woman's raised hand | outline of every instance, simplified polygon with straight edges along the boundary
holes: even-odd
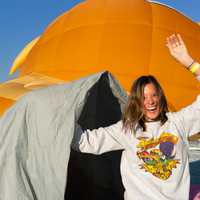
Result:
[[[185,67],[188,68],[194,60],[192,59],[187,50],[186,46],[183,41],[180,35],[178,33],[177,38],[174,34],[168,38],[167,39],[167,46],[171,55],[174,59],[180,63]]]

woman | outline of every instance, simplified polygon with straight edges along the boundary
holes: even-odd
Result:
[[[189,198],[189,191],[190,181],[188,155],[188,144],[187,137],[200,131],[200,95],[193,104],[175,113],[169,113],[167,103],[162,89],[156,79],[152,76],[143,76],[136,80],[132,87],[128,104],[121,121],[111,126],[91,131],[87,130],[83,132],[79,125],[76,128],[72,146],[77,150],[88,153],[99,154],[110,151],[123,149],[120,168],[122,177],[123,184],[126,190],[124,196],[125,200],[140,199],[147,199],[160,200],[168,199],[181,200]],[[172,57],[189,70],[200,80],[200,71],[199,64],[194,61],[190,56],[180,35],[177,36],[173,35],[167,39],[167,46]]]

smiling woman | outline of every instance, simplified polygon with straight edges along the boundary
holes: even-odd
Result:
[[[129,123],[130,129],[134,132],[135,127],[138,122],[143,129],[144,132],[146,129],[145,121],[150,121],[161,120],[161,124],[165,123],[167,119],[166,114],[167,111],[168,113],[168,107],[166,99],[163,91],[160,85],[157,80],[153,76],[149,75],[147,76],[143,76],[137,79],[133,84],[130,94],[130,99],[122,118],[123,122],[123,128],[126,129],[126,124]]]
[[[88,129],[84,130],[77,124],[72,145],[75,150],[80,151],[84,153],[101,154],[112,151],[123,150],[121,159],[120,170],[123,184],[125,189],[124,196],[124,200],[141,199],[148,200],[163,199],[168,199],[175,200],[180,199],[189,200],[190,179],[188,155],[188,137],[200,131],[200,126],[199,122],[200,118],[200,95],[193,104],[177,112],[172,113],[168,111],[168,107],[166,99],[161,87],[156,79],[152,76],[142,76],[134,81],[131,90],[128,103],[121,120],[117,123],[107,127],[101,127],[92,131]],[[172,57],[191,72],[200,82],[200,65],[191,58],[183,41],[180,35],[171,35],[167,40],[167,46]]]

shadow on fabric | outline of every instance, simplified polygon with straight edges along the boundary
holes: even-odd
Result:
[[[189,163],[190,170],[190,174],[191,178],[190,183],[192,185],[199,185],[200,187],[200,169],[199,171],[200,167],[200,160],[197,161]]]
[[[71,153],[68,168],[68,178],[67,185],[65,193],[65,199],[70,200],[123,200],[124,190],[121,178],[120,169],[120,163],[122,151],[121,150],[117,151],[108,152],[101,155],[96,155],[80,153],[75,151],[71,149]],[[86,103],[80,116],[78,123],[83,129],[88,129],[92,130],[101,127],[105,127],[116,123],[120,120],[121,116],[121,112],[120,105],[117,100],[113,94],[111,89],[108,83],[108,75],[104,74],[91,90]]]

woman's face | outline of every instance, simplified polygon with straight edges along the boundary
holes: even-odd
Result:
[[[155,85],[152,83],[148,83],[144,88],[144,94],[143,105],[143,109],[146,121],[154,121],[159,119],[157,119],[159,112],[159,98],[158,98]]]

